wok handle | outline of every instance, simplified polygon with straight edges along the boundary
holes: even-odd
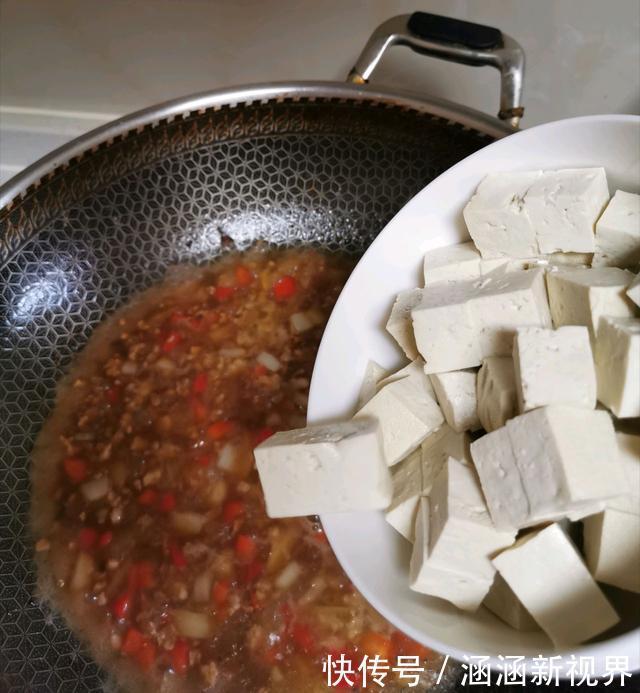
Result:
[[[516,128],[525,109],[521,104],[525,63],[524,50],[514,39],[495,28],[465,21],[424,12],[416,12],[410,15],[400,15],[387,20],[374,31],[348,76],[348,81],[361,84],[367,83],[386,50],[396,45],[404,45],[419,53],[462,64],[476,66],[492,66],[500,71],[501,85],[499,118],[507,121]]]

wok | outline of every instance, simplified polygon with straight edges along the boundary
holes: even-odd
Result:
[[[511,133],[523,111],[520,102],[524,57],[516,42],[494,29],[418,13],[391,19],[375,31],[346,83],[319,82],[264,84],[200,94],[165,103],[127,116],[85,135],[34,164],[0,189],[0,523],[0,689],[7,691],[100,691],[108,681],[61,619],[37,598],[32,539],[28,527],[30,494],[29,457],[32,444],[53,403],[57,381],[97,324],[134,294],[163,278],[168,267],[181,263],[204,263],[231,249],[244,249],[260,239],[276,246],[308,244],[359,255],[396,212],[427,183],[455,163],[495,139]],[[501,72],[500,120],[451,103],[411,94],[374,89],[365,84],[386,49],[397,43],[429,55],[473,65],[492,65]]]

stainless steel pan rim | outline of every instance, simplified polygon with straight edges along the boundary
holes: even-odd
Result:
[[[500,138],[514,132],[514,128],[506,123],[474,109],[433,97],[426,98],[414,93],[403,91],[385,91],[366,85],[325,81],[299,81],[266,83],[227,88],[199,93],[171,100],[133,113],[112,121],[77,138],[40,159],[0,187],[0,208],[7,207],[30,188],[62,166],[90,151],[102,144],[123,136],[132,131],[207,110],[257,103],[327,99],[360,102],[364,101],[391,107],[399,107],[413,110],[475,130],[492,138]]]

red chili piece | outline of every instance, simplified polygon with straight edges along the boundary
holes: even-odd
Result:
[[[64,460],[63,465],[65,471],[70,480],[76,483],[82,482],[87,476],[88,471],[86,462],[80,458],[76,457],[69,457]]]
[[[234,287],[222,286],[216,286],[213,293],[215,299],[220,302],[224,302],[230,299],[233,295],[235,290]]]
[[[138,497],[138,502],[140,505],[148,507],[153,505],[155,503],[157,496],[157,491],[152,488],[148,488],[143,491]]]
[[[287,300],[296,294],[298,287],[296,279],[289,275],[285,275],[276,281],[273,286],[273,296],[278,301],[283,301]]]
[[[199,372],[193,379],[191,388],[192,394],[197,395],[204,393],[206,391],[208,382],[208,374],[205,372]]]
[[[231,500],[226,502],[223,508],[222,514],[223,520],[227,523],[231,523],[245,513],[245,505],[243,501],[239,500]]]
[[[182,339],[181,335],[177,332],[174,331],[169,333],[163,342],[161,348],[163,352],[168,353],[172,352],[180,343]]]
[[[235,269],[235,275],[237,284],[244,287],[249,286],[253,281],[254,277],[251,271],[244,265],[238,265]]]
[[[82,528],[79,533],[78,538],[78,544],[80,548],[84,551],[89,551],[94,548],[98,539],[98,534],[96,530],[92,528]]]
[[[171,667],[177,675],[184,675],[188,669],[189,663],[189,646],[185,640],[180,639],[176,641],[171,653]]]
[[[274,430],[268,427],[263,427],[255,432],[253,436],[253,446],[256,447],[274,434]]]
[[[171,542],[168,547],[171,560],[174,566],[180,569],[187,567],[187,560],[181,548],[175,543]]]
[[[207,428],[207,436],[213,440],[221,440],[229,436],[233,431],[235,427],[234,423],[226,418],[215,422]]]
[[[255,540],[250,536],[246,534],[239,534],[236,538],[234,545],[236,556],[244,562],[249,563],[255,558],[257,551],[257,546]]]
[[[158,506],[160,511],[165,512],[170,512],[175,509],[176,505],[176,500],[175,495],[171,492],[164,492],[160,498]]]

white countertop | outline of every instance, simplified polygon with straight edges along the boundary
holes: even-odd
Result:
[[[559,118],[590,113],[639,113],[640,109],[640,4],[635,0],[556,0],[531,1],[519,0],[433,0],[418,2],[403,0],[203,0],[0,0],[0,175],[4,179],[59,144],[118,115],[183,94],[242,83],[295,79],[344,79],[372,30],[390,16],[420,9],[490,24],[514,36],[524,47],[527,57],[523,127]],[[495,70],[454,65],[417,55],[405,48],[393,48],[375,75],[372,82],[442,97],[492,113],[498,110],[498,76]]]

